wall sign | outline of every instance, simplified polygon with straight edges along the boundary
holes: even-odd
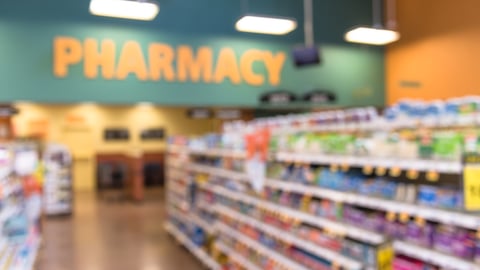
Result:
[[[353,45],[322,44],[322,64],[303,69],[296,69],[291,51],[296,41],[294,37],[252,39],[242,34],[220,36],[199,33],[171,32],[153,27],[141,27],[104,24],[93,18],[91,22],[67,19],[61,23],[34,19],[54,11],[42,8],[42,12],[32,12],[32,21],[25,22],[0,16],[0,35],[5,37],[0,44],[0,81],[3,89],[0,93],[0,100],[6,103],[21,100],[48,103],[62,103],[93,102],[111,104],[129,104],[146,101],[165,106],[254,108],[259,105],[259,96],[271,89],[287,89],[300,97],[305,93],[305,85],[327,89],[334,89],[337,94],[336,106],[384,106],[384,50],[375,48],[364,49]],[[354,90],[368,88],[368,98],[354,98]],[[64,6],[65,1],[53,0]]]
[[[110,128],[104,130],[104,140],[109,141],[125,141],[129,140],[130,136],[129,130],[124,128]]]
[[[279,91],[274,91],[263,94],[260,98],[260,102],[264,104],[277,105],[284,105],[292,103],[296,101],[297,99],[296,95],[294,93],[284,90],[277,90]]]
[[[192,109],[187,110],[187,115],[189,118],[196,119],[208,119],[213,117],[213,111],[207,108],[194,108]]]
[[[327,90],[314,90],[312,91],[307,93],[303,95],[302,99],[303,101],[315,104],[319,104],[330,103],[335,102],[337,98],[335,93],[331,92]]]
[[[153,128],[149,129],[142,130],[140,136],[142,140],[163,140],[165,137],[165,130],[162,128]]]
[[[281,75],[286,59],[286,54],[282,52],[273,52],[265,50],[251,49],[239,54],[233,48],[223,47],[217,52],[207,46],[202,46],[195,52],[192,47],[185,45],[174,47],[165,43],[150,43],[147,50],[143,50],[139,42],[131,40],[119,44],[110,39],[99,40],[91,38],[81,40],[71,37],[62,36],[54,38],[53,45],[53,74],[59,78],[68,77],[72,66],[81,65],[82,60],[84,76],[89,79],[124,80],[131,74],[141,81],[194,82],[201,82],[211,84],[219,84],[227,80],[236,85],[243,83],[254,86],[269,85],[275,86],[281,84]],[[266,71],[256,72],[253,67],[257,62],[262,64]],[[118,58],[116,52],[120,52]]]
[[[237,109],[221,109],[216,111],[215,115],[217,119],[226,120],[231,120],[238,119],[242,118],[242,111]]]

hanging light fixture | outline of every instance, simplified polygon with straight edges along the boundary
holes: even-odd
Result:
[[[373,18],[374,22],[373,27],[363,26],[359,26],[349,31],[345,35],[345,40],[349,42],[358,43],[368,44],[373,45],[385,45],[396,41],[400,38],[400,34],[393,30],[387,29],[383,26],[382,19],[382,0],[372,0],[372,4]],[[392,3],[388,8],[392,8]]]
[[[296,29],[297,23],[295,19],[286,17],[271,16],[252,14],[247,14],[243,16],[236,22],[235,27],[237,31],[263,34],[280,35],[284,35],[289,33]],[[245,13],[248,9],[248,0],[243,0],[243,7]]]
[[[101,16],[139,20],[149,21],[154,19],[158,14],[160,9],[158,3],[148,0],[91,0],[89,8],[91,14]]]

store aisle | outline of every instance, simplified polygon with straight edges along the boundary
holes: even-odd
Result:
[[[93,194],[77,194],[76,200],[75,215],[71,218],[63,218],[49,219],[45,222],[43,247],[36,264],[36,270],[156,270],[193,270],[202,269],[200,263],[184,249],[176,244],[174,240],[163,230],[163,223],[166,215],[163,203],[163,192],[157,191],[148,195],[149,199],[145,203],[137,205],[129,203],[108,203],[97,200]]]

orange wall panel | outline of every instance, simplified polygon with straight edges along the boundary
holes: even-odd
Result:
[[[445,0],[401,0],[397,2],[398,29],[401,34],[401,40],[387,47],[386,61],[387,103],[392,104],[403,98],[416,98],[429,100],[480,94],[480,18],[478,14],[480,7],[480,0],[463,0],[459,1]]]

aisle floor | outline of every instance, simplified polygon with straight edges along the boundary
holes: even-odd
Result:
[[[150,193],[145,203],[135,204],[124,202],[107,202],[98,199],[92,194],[76,194],[75,214],[70,218],[61,218],[47,219],[44,224],[43,241],[43,246],[37,261],[35,270],[191,270],[204,269],[196,259],[182,247],[177,244],[166,232],[163,227],[166,216],[162,191],[158,190]]]

